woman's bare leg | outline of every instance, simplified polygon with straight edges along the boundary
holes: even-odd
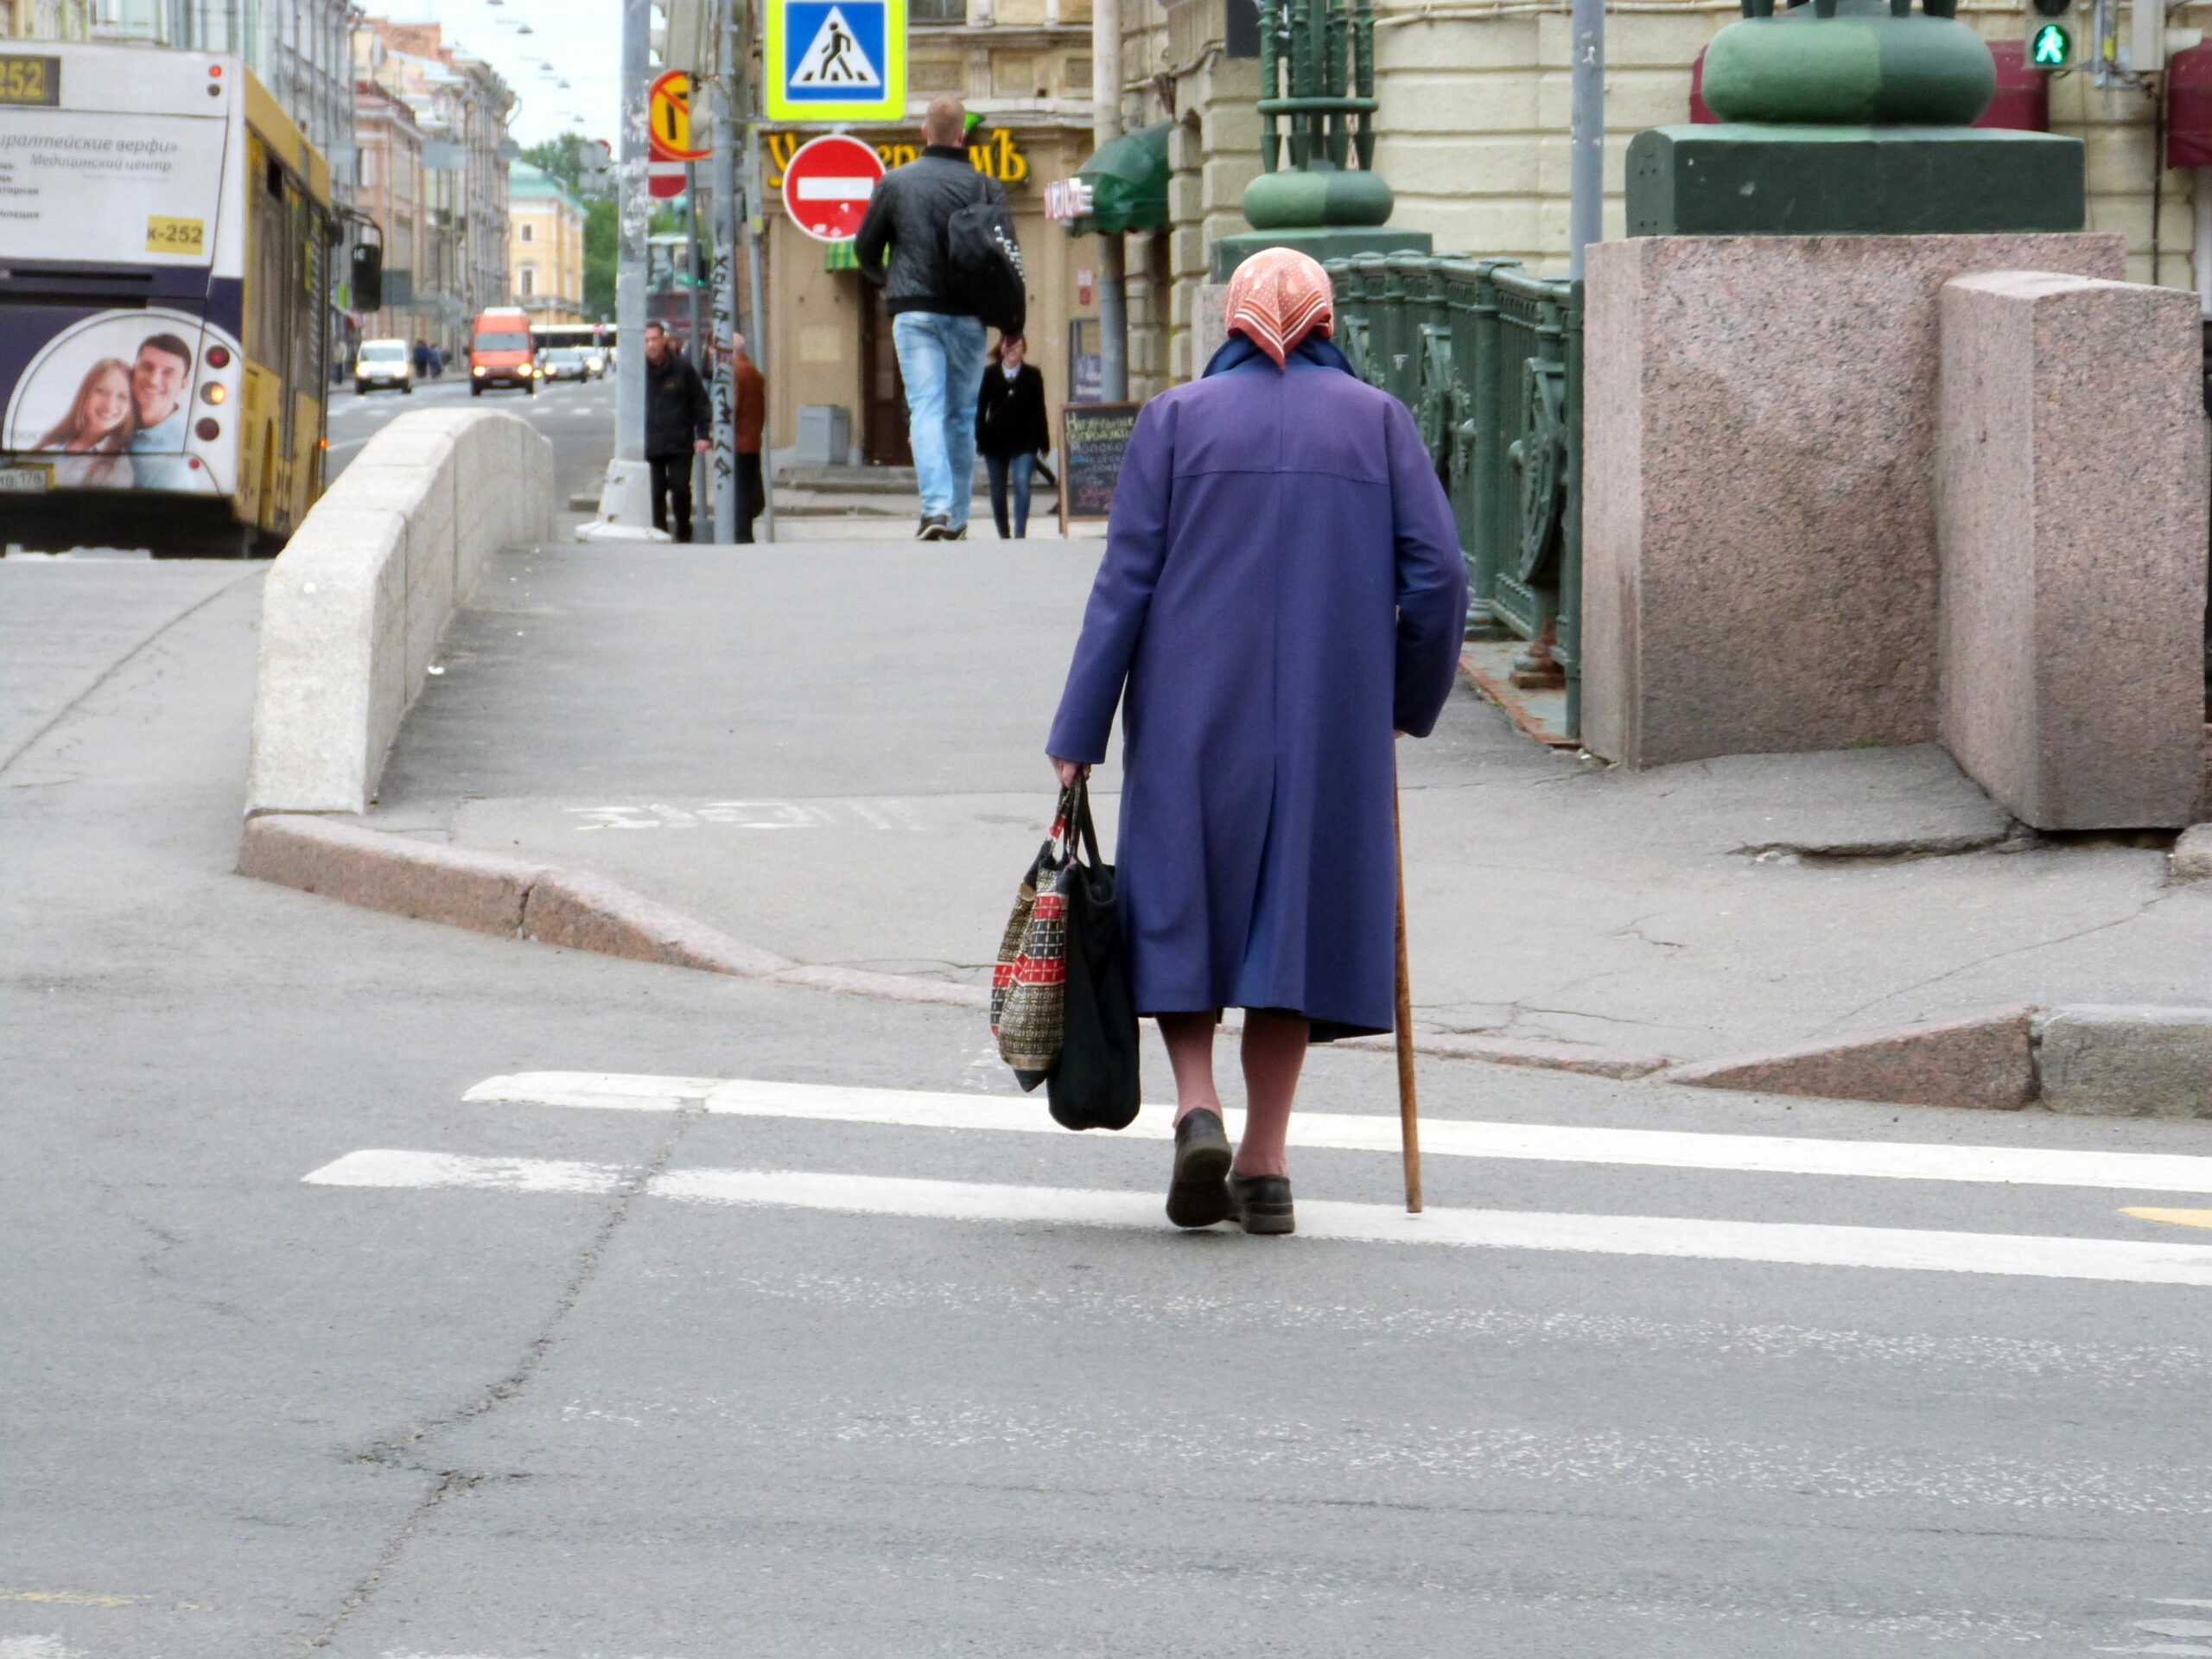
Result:
[[[1243,1134],[1235,1154],[1234,1172],[1239,1176],[1287,1175],[1286,1139],[1294,1096],[1311,1031],[1307,1020],[1247,1010],[1242,1046],[1242,1060],[1247,1094],[1247,1111]]]
[[[1165,1013],[1156,1016],[1174,1076],[1178,1094],[1177,1123],[1192,1110],[1205,1109],[1220,1114],[1221,1108],[1214,1077],[1213,1055],[1217,1016],[1211,1013]]]

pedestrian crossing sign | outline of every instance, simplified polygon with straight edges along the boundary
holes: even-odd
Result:
[[[770,0],[766,10],[765,56],[772,69],[766,108],[770,119],[784,121],[898,121],[906,117],[906,0]]]

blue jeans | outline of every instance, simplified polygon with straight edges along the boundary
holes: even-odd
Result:
[[[1012,485],[1013,506],[1012,538],[1024,538],[1031,504],[1033,453],[1027,452],[1012,457],[986,455],[991,505],[1000,538],[1009,539],[1007,505],[1008,485]]]
[[[986,347],[986,330],[978,319],[909,311],[893,318],[893,339],[907,403],[911,445],[925,517],[941,516],[955,530],[964,527],[969,518],[976,455],[974,429]]]

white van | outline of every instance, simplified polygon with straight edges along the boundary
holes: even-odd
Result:
[[[413,388],[412,357],[410,343],[403,339],[365,340],[358,352],[354,372],[356,393],[365,395],[374,386],[391,386],[410,395]]]

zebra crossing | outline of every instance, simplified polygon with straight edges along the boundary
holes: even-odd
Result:
[[[2212,1287],[2212,1245],[2165,1238],[2093,1237],[1780,1221],[1440,1208],[1412,1217],[1392,1205],[1301,1198],[1299,1236],[1309,1242],[1425,1249],[1528,1250]],[[691,1205],[838,1213],[969,1224],[1046,1224],[1113,1230],[1160,1229],[1158,1192],[1005,1184],[782,1167],[679,1166],[653,1171],[612,1163],[365,1147],[307,1173],[306,1184],[337,1189],[417,1189],[546,1197],[622,1193]],[[2139,1195],[2212,1193],[2212,1156],[1848,1140],[1433,1119],[1423,1125],[1428,1156],[1903,1181],[2070,1187]],[[1061,1133],[1033,1102],[987,1096],[741,1079],[560,1071],[499,1075],[470,1088],[463,1101],[572,1111],[659,1112],[929,1129],[959,1136]],[[1395,1118],[1312,1111],[1294,1118],[1292,1147],[1395,1155]],[[1123,1135],[1144,1141],[1172,1138],[1172,1109],[1152,1104]],[[2124,1211],[2152,1221],[2202,1213],[2152,1206]]]

